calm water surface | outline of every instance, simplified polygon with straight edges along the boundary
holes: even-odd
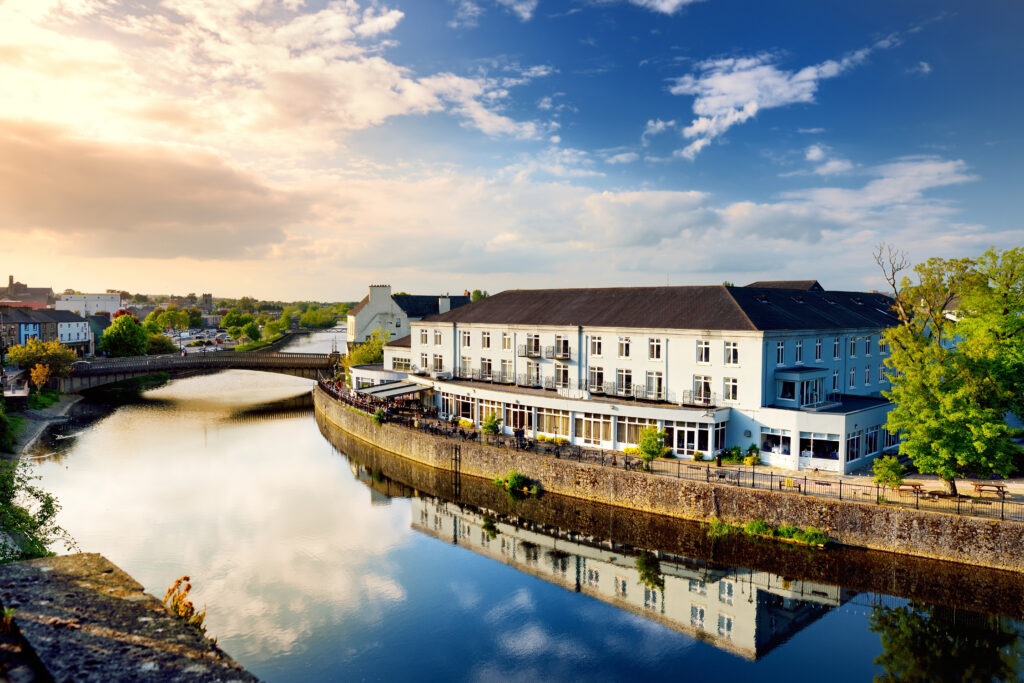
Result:
[[[160,597],[177,576],[191,575],[196,603],[207,605],[209,634],[253,673],[269,681],[348,680],[623,680],[706,680],[864,681],[891,671],[907,680],[983,680],[1016,677],[1020,621],[926,605],[907,607],[907,600],[739,567],[711,567],[679,556],[661,558],[662,590],[639,583],[634,553],[592,539],[558,540],[505,518],[426,496],[402,497],[410,490],[347,458],[321,435],[308,401],[311,382],[285,376],[232,371],[171,382],[124,403],[103,418],[73,423],[35,451],[43,482],[62,502],[61,520],[83,550],[103,553]],[[292,351],[329,351],[333,335],[317,335]]]

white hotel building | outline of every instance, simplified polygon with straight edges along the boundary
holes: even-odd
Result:
[[[758,444],[764,463],[796,470],[815,469],[845,473],[861,467],[896,442],[883,427],[890,405],[879,392],[888,387],[881,331],[895,323],[890,300],[882,294],[825,291],[813,280],[738,287],[714,286],[536,290],[511,290],[410,324],[411,335],[385,345],[381,380],[394,381],[397,372],[410,372],[408,379],[432,390],[428,397],[444,416],[456,415],[479,424],[487,415],[497,412],[507,433],[520,426],[531,436],[563,437],[580,446],[619,450],[634,445],[641,428],[652,425],[668,432],[667,444],[682,456],[698,452],[708,459],[718,449]]]

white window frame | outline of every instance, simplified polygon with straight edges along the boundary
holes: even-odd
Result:
[[[785,365],[785,340],[777,342],[776,364],[779,366]]]
[[[841,356],[840,355],[841,345],[840,337],[834,337],[833,344],[833,360],[839,360]]]
[[[869,364],[865,366],[865,378],[864,385],[867,386],[871,385],[871,365]]]
[[[856,382],[856,368],[850,368],[849,373],[849,389],[855,389],[856,387],[855,380]]]
[[[429,331],[425,328],[420,329],[420,341],[421,345],[427,345],[429,342]]]
[[[864,341],[865,342],[864,347],[864,353],[866,357],[870,357],[872,355],[871,350],[871,344],[873,336],[869,335]]]
[[[817,338],[815,344],[815,362],[822,362],[822,350],[823,342],[822,338]]]
[[[491,349],[491,335],[489,331],[482,331],[481,334],[481,345],[482,349]]]
[[[661,338],[649,338],[648,348],[649,352],[648,360],[661,360]]]
[[[710,364],[711,353],[709,340],[696,340],[696,363],[700,365],[705,365]]]
[[[839,370],[834,368],[832,379],[832,392],[839,392]]]
[[[631,338],[627,336],[618,338],[618,358],[630,358],[630,352]]]
[[[664,397],[664,377],[662,371],[647,371],[645,379],[645,389],[649,398],[655,397],[660,398]]]
[[[508,351],[512,350],[512,338],[510,334],[506,332],[502,332],[502,350]]]
[[[471,348],[471,333],[467,330],[463,330],[461,333],[461,346],[464,348]]]
[[[724,364],[728,366],[739,366],[739,346],[737,342],[726,341],[724,344]]]
[[[625,368],[616,368],[616,389],[617,393],[628,392],[632,390],[632,373],[631,369]]]
[[[803,344],[802,340],[796,340],[795,345],[795,364],[803,364]]]
[[[433,335],[434,339],[434,346],[438,346],[442,345],[442,334],[440,330],[435,330]]]
[[[603,344],[601,336],[592,336],[590,342],[590,355],[596,357],[601,357]]]
[[[723,381],[723,399],[727,401],[738,401],[738,378],[725,377]]]

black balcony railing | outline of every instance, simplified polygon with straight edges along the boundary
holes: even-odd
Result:
[[[560,346],[556,345],[554,346],[547,346],[544,350],[544,357],[548,359],[563,360],[571,360],[572,356],[571,350],[566,346]]]
[[[526,345],[518,345],[518,357],[541,358],[541,350],[539,345],[526,344]]]
[[[709,407],[719,405],[719,396],[716,392],[704,391],[696,391],[686,390],[678,393],[678,403],[682,405],[690,406]]]
[[[534,387],[541,386],[542,384],[541,378],[538,376],[527,374],[519,374],[517,377],[516,382],[519,386]]]

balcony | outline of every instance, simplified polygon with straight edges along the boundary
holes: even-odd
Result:
[[[623,383],[625,384],[605,385],[609,387],[614,387],[614,392],[608,392],[620,396],[629,397],[633,395],[633,385],[630,383]]]
[[[528,374],[519,374],[515,383],[520,386],[531,387],[538,387],[542,385],[541,377]]]
[[[539,345],[532,345],[529,344],[525,345],[518,345],[518,357],[537,358],[541,358],[541,350]]]
[[[552,390],[556,389],[556,382],[554,376],[547,376],[542,378],[543,388],[547,390]]]
[[[640,385],[633,385],[633,394],[634,398],[645,400],[653,400],[660,401],[665,400],[666,393],[663,388],[659,388],[655,389]]]
[[[702,391],[693,391],[687,390],[678,393],[678,404],[686,406],[711,407],[719,405],[719,396],[716,392]]]
[[[571,360],[572,356],[571,350],[566,346],[561,347],[557,346],[547,346],[544,350],[544,358],[565,361]]]
[[[456,374],[457,378],[462,379],[473,379],[474,372],[471,368],[465,367],[459,367],[459,368]]]

